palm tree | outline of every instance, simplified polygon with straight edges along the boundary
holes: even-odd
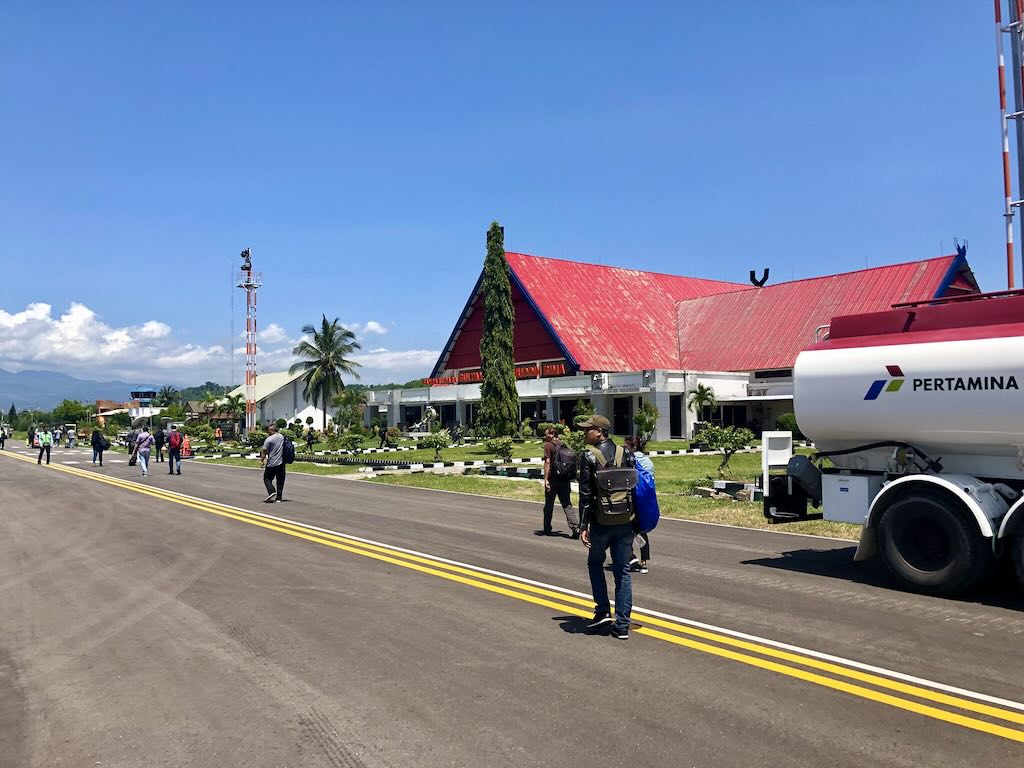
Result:
[[[221,406],[223,412],[228,413],[234,422],[238,422],[245,416],[245,399],[241,393],[236,395],[227,395]]]
[[[302,340],[293,350],[293,354],[301,360],[290,367],[289,373],[303,372],[304,396],[316,406],[320,404],[323,410],[323,430],[327,428],[327,409],[336,394],[345,389],[341,374],[349,374],[359,379],[356,369],[360,364],[345,357],[361,347],[353,333],[340,325],[338,318],[329,322],[324,314],[319,330],[311,324],[302,327],[302,333],[311,338]]]
[[[177,401],[179,394],[171,385],[166,385],[160,389],[157,398],[157,405],[164,407],[172,405]]]
[[[206,416],[208,420],[219,402],[220,398],[217,394],[209,390],[204,390],[203,395],[201,400]]]
[[[699,419],[702,420],[704,409],[714,409],[717,403],[716,397],[713,388],[699,383],[696,388],[688,393],[687,407],[696,413]]]

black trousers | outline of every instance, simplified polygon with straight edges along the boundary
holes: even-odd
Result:
[[[286,471],[284,463],[273,467],[266,467],[264,471],[263,479],[268,495],[275,492],[274,484],[276,480],[276,499],[281,500],[285,483]]]
[[[155,447],[155,461],[160,462],[164,462],[164,448],[163,444],[158,443]]]
[[[543,529],[549,533],[552,529],[552,519],[555,499],[557,498],[565,513],[567,524],[573,529],[579,528],[579,522],[577,514],[571,503],[571,481],[567,478],[557,478],[552,474],[549,479],[549,488],[545,490],[545,501],[543,509]]]
[[[49,464],[50,460],[51,445],[41,445],[39,449],[39,453],[37,463],[42,463],[42,458],[45,451],[46,459],[46,463]]]

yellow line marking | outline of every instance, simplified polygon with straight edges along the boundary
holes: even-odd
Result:
[[[369,544],[341,534],[317,531],[301,524],[278,521],[209,501],[191,499],[168,490],[149,487],[71,467],[49,465],[52,469],[253,525],[344,551],[581,617],[589,617],[590,601],[574,596],[421,556]],[[990,723],[775,662],[671,634],[643,625],[634,632],[749,665],[943,721],[1024,743],[1024,731]],[[1017,723],[1024,723],[1024,714],[1002,709],[847,668],[834,664],[650,616],[638,611],[645,623],[806,666],[942,704]],[[32,463],[31,458],[8,454],[17,460]]]

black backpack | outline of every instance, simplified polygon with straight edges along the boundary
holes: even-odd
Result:
[[[556,477],[564,479],[568,479],[572,480],[576,478],[578,469],[577,463],[578,459],[576,452],[559,441],[555,441],[555,449],[552,456],[552,470]]]
[[[624,450],[622,446],[617,446],[613,462],[609,464],[603,453],[596,446],[588,446],[598,463],[594,480],[594,491],[598,504],[596,515],[596,523],[603,525],[618,525],[631,523],[635,516],[632,493],[637,484],[637,475],[635,467],[623,466]]]
[[[284,437],[284,443],[282,449],[282,459],[285,464],[292,464],[295,459],[295,447],[293,442],[289,437]]]

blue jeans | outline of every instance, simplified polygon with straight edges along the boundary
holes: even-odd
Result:
[[[102,461],[103,451],[97,448],[93,448],[93,457],[92,461],[95,465],[97,459],[102,467]]]
[[[588,568],[592,590],[597,612],[609,612],[610,608],[608,591],[604,571],[606,551],[610,549],[615,586],[615,626],[621,629],[628,629],[632,603],[631,575],[628,567],[628,563],[633,543],[634,532],[631,524],[607,526],[594,523],[589,528],[591,544],[588,556]]]
[[[146,451],[140,450],[138,453],[138,461],[141,466],[142,472],[143,475],[148,474],[148,466],[150,457],[150,453],[147,449]]]

